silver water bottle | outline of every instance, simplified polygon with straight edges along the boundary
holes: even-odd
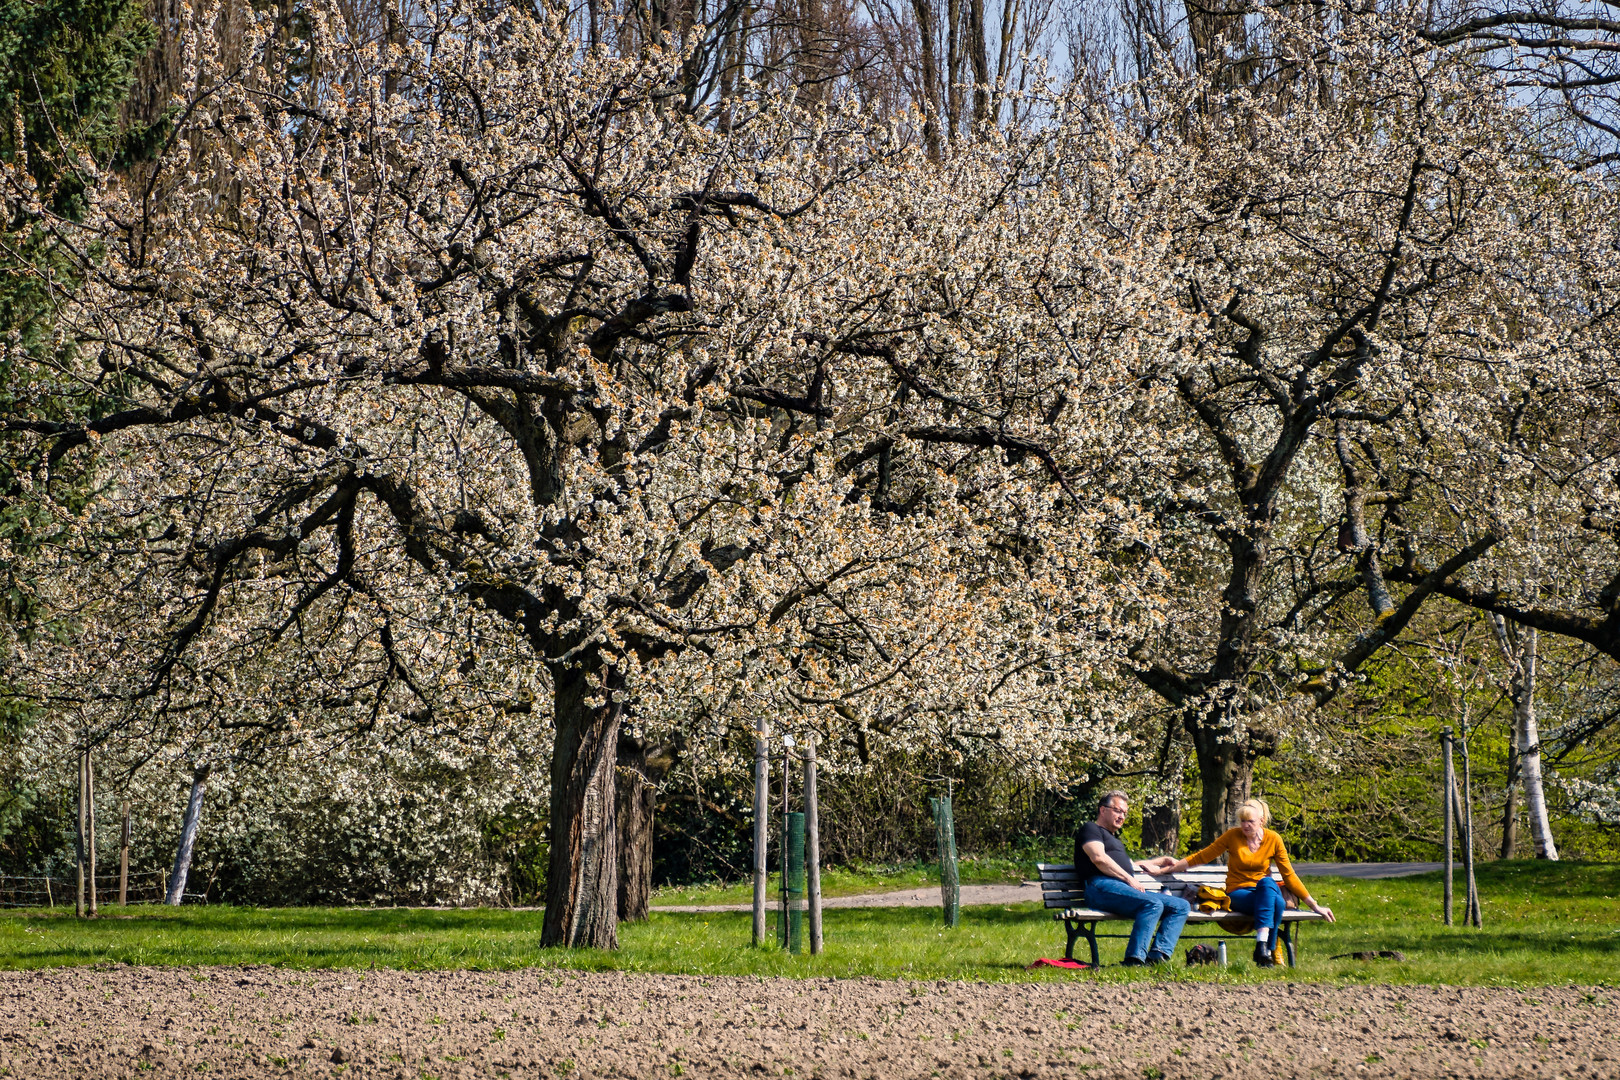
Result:
[[[1228,966],[1227,947],[1226,942],[1223,940],[1218,943],[1218,962],[1220,967],[1224,969]]]

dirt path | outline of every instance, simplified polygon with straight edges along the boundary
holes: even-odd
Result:
[[[1296,863],[1297,871],[1304,877],[1339,876],[1364,879],[1401,877],[1439,869],[1440,863],[1352,863]],[[941,905],[939,886],[927,886],[920,888],[822,899],[824,908],[882,907],[923,907]],[[962,906],[985,905],[1001,905],[1042,900],[1039,884],[1027,881],[1019,884],[961,885],[961,901]],[[659,911],[681,913],[738,912],[751,910],[751,904],[697,905],[666,905],[654,903],[654,908]]]
[[[1079,976],[1071,982],[1008,985],[521,972],[513,973],[297,972],[273,968],[156,969],[120,967],[0,973],[0,1070],[33,1080],[158,1076],[454,1078],[609,1077],[1023,1077],[1194,1080],[1312,1077],[1620,1077],[1620,1044],[1607,991],[1341,987],[1281,983],[1258,987],[1158,984],[1104,985]]]
[[[941,905],[941,889],[936,885],[914,889],[836,897],[823,897],[822,908],[895,907],[937,907]],[[1042,900],[1039,884],[1023,883],[998,885],[962,885],[960,902],[963,906],[984,905],[1000,905]],[[653,904],[653,910],[678,913],[740,912],[751,910],[751,904],[702,905],[671,905]],[[766,906],[773,910],[779,899],[773,895]]]

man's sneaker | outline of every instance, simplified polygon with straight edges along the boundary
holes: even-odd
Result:
[[[1121,966],[1126,967],[1137,967],[1146,966],[1147,962],[1145,960],[1129,956],[1127,956],[1121,961]]]
[[[1159,966],[1167,964],[1171,961],[1171,957],[1156,951],[1150,951],[1146,958],[1146,963],[1151,966]]]
[[[1277,966],[1268,945],[1264,943],[1256,942],[1253,957],[1255,965],[1260,968],[1268,968]]]

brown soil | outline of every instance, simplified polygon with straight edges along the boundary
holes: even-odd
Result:
[[[1288,983],[1242,988],[1176,984],[1101,985],[1082,975],[1065,982],[1008,985],[525,972],[513,973],[297,972],[273,968],[156,969],[120,967],[0,973],[0,1073],[37,1080],[152,1076],[461,1078],[741,1076],[844,1077],[1061,1077],[1212,1080],[1217,1077],[1620,1077],[1620,1039],[1612,1003],[1576,988],[1513,990],[1415,987],[1325,987]]]

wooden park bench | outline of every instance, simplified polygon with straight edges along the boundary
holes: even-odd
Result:
[[[1129,933],[1109,934],[1097,932],[1097,923],[1112,921],[1131,921],[1130,917],[1102,911],[1085,906],[1082,881],[1072,864],[1043,864],[1038,864],[1045,908],[1056,909],[1053,919],[1063,921],[1067,934],[1066,959],[1072,960],[1076,941],[1083,936],[1088,941],[1092,967],[1099,966],[1098,937],[1128,939]],[[1170,883],[1225,888],[1226,869],[1212,864],[1159,878],[1138,870],[1133,877],[1148,892],[1160,892]],[[1181,939],[1219,937],[1229,932],[1218,928],[1251,922],[1249,916],[1229,911],[1201,912],[1195,901],[1189,901],[1193,907],[1186,929],[1213,924],[1214,933],[1183,933]],[[1288,966],[1296,966],[1296,948],[1300,924],[1307,921],[1325,921],[1321,915],[1309,910],[1289,908],[1284,912],[1279,934],[1285,947]],[[1281,884],[1281,875],[1274,869],[1270,875]],[[1284,887],[1284,897],[1290,895]]]

